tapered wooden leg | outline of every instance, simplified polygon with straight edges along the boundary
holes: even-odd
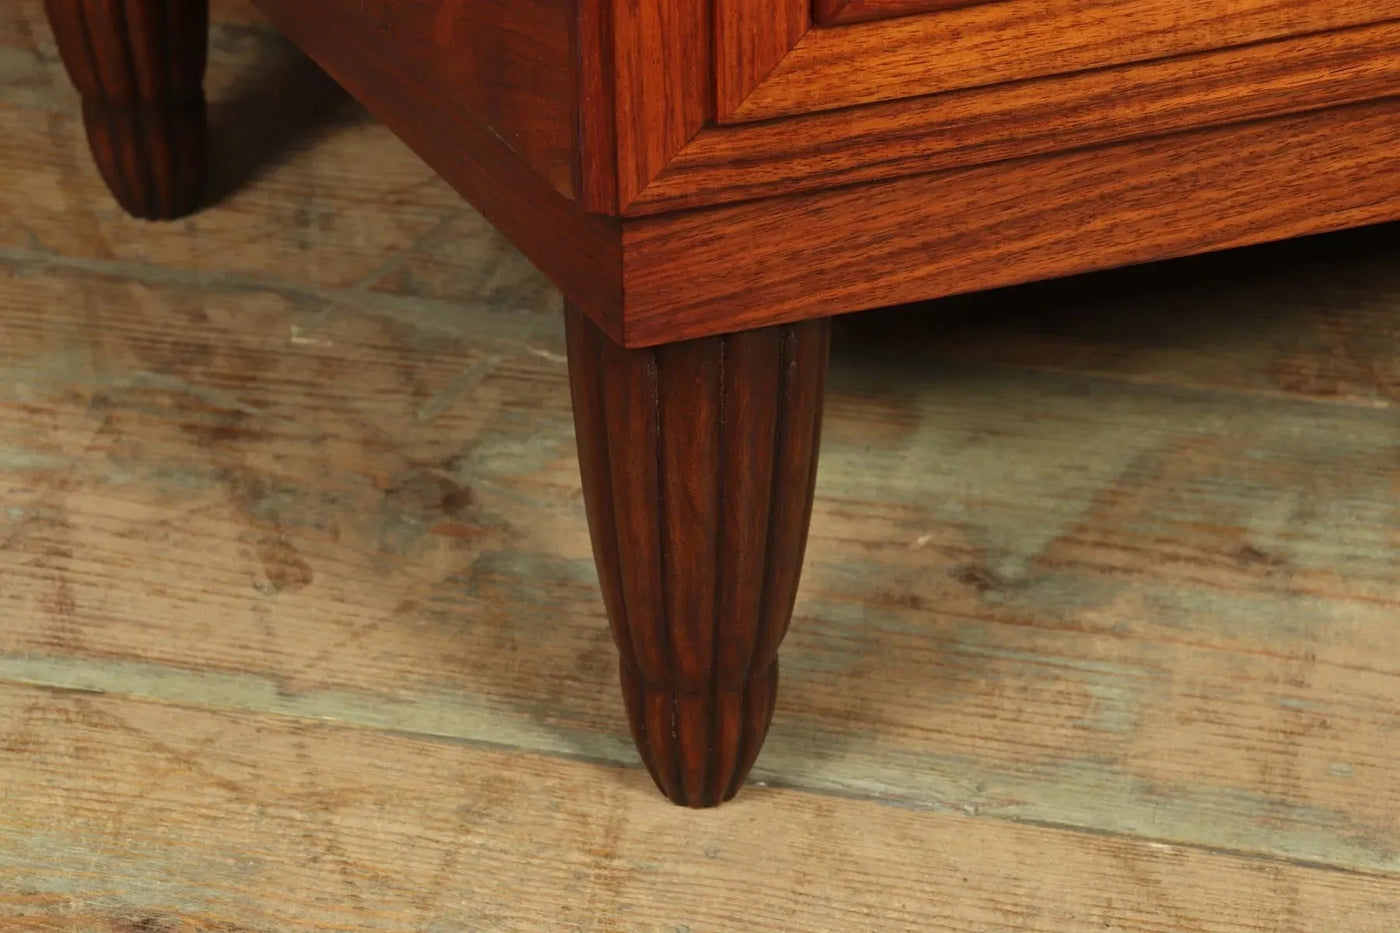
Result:
[[[205,181],[206,110],[202,84],[206,60],[209,0],[46,0],[47,11],[65,67],[82,96],[84,121],[90,147],[103,178],[121,206],[132,215],[147,219],[175,219],[197,208]]]
[[[621,655],[621,680],[633,737],[659,789],[675,802],[698,807],[715,805],[733,796],[758,755],[772,716],[778,681],[777,650],[791,619],[804,552],[814,488],[830,330],[825,319],[633,351],[620,348],[573,307],[567,311],[569,364],[582,476],[594,552],[613,634]]]

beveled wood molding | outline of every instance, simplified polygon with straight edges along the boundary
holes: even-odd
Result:
[[[613,16],[607,3],[579,3],[571,23],[570,47],[574,76],[574,179],[580,205],[590,213],[612,215],[619,213],[619,150],[616,100],[614,94]]]
[[[838,28],[810,30],[735,109],[720,112],[720,122],[752,121],[925,95],[952,90],[1143,61],[1373,23],[1400,18],[1400,0],[1222,0],[1184,5],[1178,0],[1098,0],[1092,3],[1039,4],[1030,16],[1024,3],[992,3],[954,8],[927,16],[905,16]]]
[[[667,5],[701,0],[637,0],[612,5],[621,12],[614,36],[619,56],[630,63],[617,73],[617,212],[632,216],[1052,151],[1060,133],[1064,148],[1116,141],[1198,124],[1185,117],[1190,106],[1207,111],[1209,123],[1244,120],[1375,98],[1393,92],[1393,70],[1360,56],[1395,37],[1386,26],[1400,22],[1400,0],[1229,0],[1183,7],[1178,0],[1101,0],[1065,6],[930,0],[858,0],[883,18],[834,28],[812,27],[810,0],[719,0],[714,7],[714,41],[703,68],[679,68],[676,49],[695,54],[694,23],[709,13],[666,14]],[[1032,87],[1042,95],[1070,95],[1070,106],[1062,114],[1031,98]],[[945,7],[928,16],[909,16],[930,2]],[[978,130],[996,125],[1000,138]]]
[[[817,24],[823,26],[834,26],[929,12],[980,3],[991,2],[996,0],[814,0],[815,19]]]
[[[954,168],[1169,133],[1173,131],[1309,111],[1400,94],[1400,20],[1161,60],[794,117],[780,121],[705,127],[623,211],[638,216]]]
[[[614,75],[618,204],[629,204],[712,118],[715,111],[711,48],[712,28],[710,0],[616,0],[610,4],[613,22],[612,67]]]
[[[1400,219],[1400,96],[1351,106],[1049,155],[627,221],[623,228],[623,277],[627,303],[622,339],[635,347],[985,289],[1101,269]]]

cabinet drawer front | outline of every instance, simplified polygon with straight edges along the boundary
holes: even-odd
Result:
[[[810,29],[792,29],[791,24],[811,15],[810,0],[719,0],[724,28],[717,30],[715,73],[720,123],[748,122],[1152,60],[1330,30],[1400,19],[1400,0],[993,0],[819,0]],[[777,22],[785,24],[787,42],[772,34]]]

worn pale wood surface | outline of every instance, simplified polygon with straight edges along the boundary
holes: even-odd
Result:
[[[1400,879],[1241,858],[1218,852],[795,792],[761,792],[732,809],[699,814],[655,803],[651,789],[608,768],[526,752],[456,744],[258,714],[192,710],[117,697],[4,685],[0,699],[15,760],[7,790],[23,804],[7,822],[13,840],[5,860],[26,867],[26,889],[0,897],[0,909],[126,932],[172,929],[469,930],[571,928],[631,930],[1017,930],[1054,933],[1068,929],[1169,930],[1391,930]],[[39,802],[62,799],[66,819],[52,821]]]
[[[37,0],[0,6],[0,929],[42,930],[915,930],[1396,931],[1400,922],[1400,267],[1395,227],[855,318],[839,329],[808,571],[784,659],[784,697],[756,777],[767,783],[712,815],[672,810],[650,789],[625,732],[577,488],[557,295],[450,192],[239,4],[217,4],[210,87],[227,197],[181,226],[146,226],[119,217],[92,170]]]

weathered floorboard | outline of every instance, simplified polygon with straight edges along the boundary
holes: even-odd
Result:
[[[1345,873],[1089,833],[1078,833],[809,794],[754,789],[734,806],[703,814],[657,804],[644,776],[524,752],[446,743],[251,714],[216,712],[39,688],[0,686],[0,742],[8,752],[6,820],[0,826],[0,870],[23,869],[24,884],[0,889],[0,920],[8,929],[133,931],[430,930],[565,929],[653,931],[732,929],[994,931],[1152,930],[1164,933],[1345,930],[1384,933],[1395,929],[1400,878]],[[107,776],[95,789],[90,773]]]

